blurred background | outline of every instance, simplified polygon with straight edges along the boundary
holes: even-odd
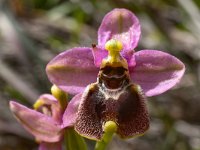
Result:
[[[165,51],[177,57],[185,63],[187,69],[182,81],[176,87],[162,95],[150,98],[147,103],[151,118],[151,123],[149,131],[141,137],[125,140],[120,140],[116,135],[107,150],[200,150],[200,0],[148,0],[71,0],[4,0],[0,0],[0,102],[0,150],[37,150],[37,145],[33,137],[29,134],[21,127],[10,113],[8,105],[9,100],[13,99],[30,107],[41,93],[49,93],[51,85],[45,73],[45,67],[49,60],[62,51],[77,46],[90,46],[94,43],[97,43],[97,30],[104,15],[115,7],[126,8],[134,12],[139,18],[142,28],[142,34],[140,42],[136,50],[147,49],[156,49]]]

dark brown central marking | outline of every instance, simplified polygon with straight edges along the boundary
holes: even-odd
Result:
[[[99,75],[100,82],[103,82],[106,87],[106,88],[111,89],[115,89],[120,88],[126,79],[127,77],[125,72],[128,70],[122,67],[115,67],[107,66],[103,68],[102,68]]]

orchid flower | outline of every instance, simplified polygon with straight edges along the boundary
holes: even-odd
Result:
[[[75,97],[80,100],[80,104],[78,108],[77,116],[75,126],[75,130],[80,134],[91,139],[100,140],[103,136],[105,123],[109,121],[116,123],[117,127],[116,133],[123,138],[144,134],[149,126],[149,118],[145,103],[146,97],[158,95],[168,90],[174,86],[179,82],[185,71],[185,67],[183,63],[175,57],[165,52],[154,50],[142,50],[135,52],[134,50],[138,43],[141,33],[139,20],[133,13],[125,9],[114,9],[105,16],[98,31],[98,44],[91,47],[77,47],[63,52],[51,60],[48,64],[46,69],[48,77],[52,83],[56,85],[61,89],[72,94],[79,94]],[[63,123],[65,127],[67,124]]]
[[[69,102],[68,107],[70,109],[66,109],[64,113],[62,107],[58,101],[53,95],[49,94],[44,94],[39,97],[39,98],[34,105],[35,110],[30,109],[16,102],[12,101],[10,103],[10,108],[12,112],[15,116],[18,121],[22,124],[25,129],[33,135],[36,139],[36,140],[40,142],[39,150],[61,150],[62,148],[62,142],[65,128],[71,127],[73,126],[75,120],[78,103],[75,99],[73,101]],[[65,122],[65,127],[63,125],[63,119],[68,119]],[[63,118],[63,114],[65,114],[65,117]],[[38,112],[41,110],[43,112]]]

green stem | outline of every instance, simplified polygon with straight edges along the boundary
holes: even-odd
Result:
[[[95,146],[95,150],[105,150],[105,149],[109,143],[112,139],[113,135],[113,133],[109,133],[111,134],[105,134],[102,139],[101,141],[97,141],[96,145]]]
[[[105,123],[104,128],[104,134],[101,140],[96,142],[95,149],[96,150],[105,150],[105,149],[109,143],[112,139],[113,135],[116,131],[117,130],[117,126],[115,122],[111,121],[109,121]]]
[[[84,137],[82,137],[77,133],[75,132],[73,128],[67,128],[65,131],[64,137],[65,143],[65,149],[68,150],[87,150],[87,147],[85,142],[83,138]]]
[[[65,149],[68,150],[87,150],[87,148],[86,144],[84,140],[80,135],[75,132],[73,128],[69,128],[65,129],[64,135]],[[63,114],[66,108],[67,108],[68,100],[68,94],[63,91],[60,89],[55,85],[53,85],[51,89],[52,94],[58,101],[60,105],[63,112]]]

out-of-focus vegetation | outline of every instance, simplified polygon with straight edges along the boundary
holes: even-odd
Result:
[[[150,98],[147,103],[151,118],[151,125],[149,131],[142,137],[125,140],[121,140],[116,136],[109,146],[108,150],[200,150],[200,0],[153,0],[151,1],[145,0],[72,0],[68,1],[60,0],[1,0],[0,3],[0,101],[0,150],[33,150],[38,147],[34,140],[16,121],[11,114],[8,107],[8,101],[14,99],[30,107],[41,93],[49,93],[51,85],[45,73],[45,67],[49,60],[61,51],[77,46],[90,46],[94,43],[97,43],[97,30],[104,15],[115,7],[126,8],[132,11],[139,17],[142,27],[142,35],[139,45],[136,50],[145,49],[156,49],[165,51],[174,55],[183,61],[187,68],[186,73],[180,84],[170,91],[159,96]]]

